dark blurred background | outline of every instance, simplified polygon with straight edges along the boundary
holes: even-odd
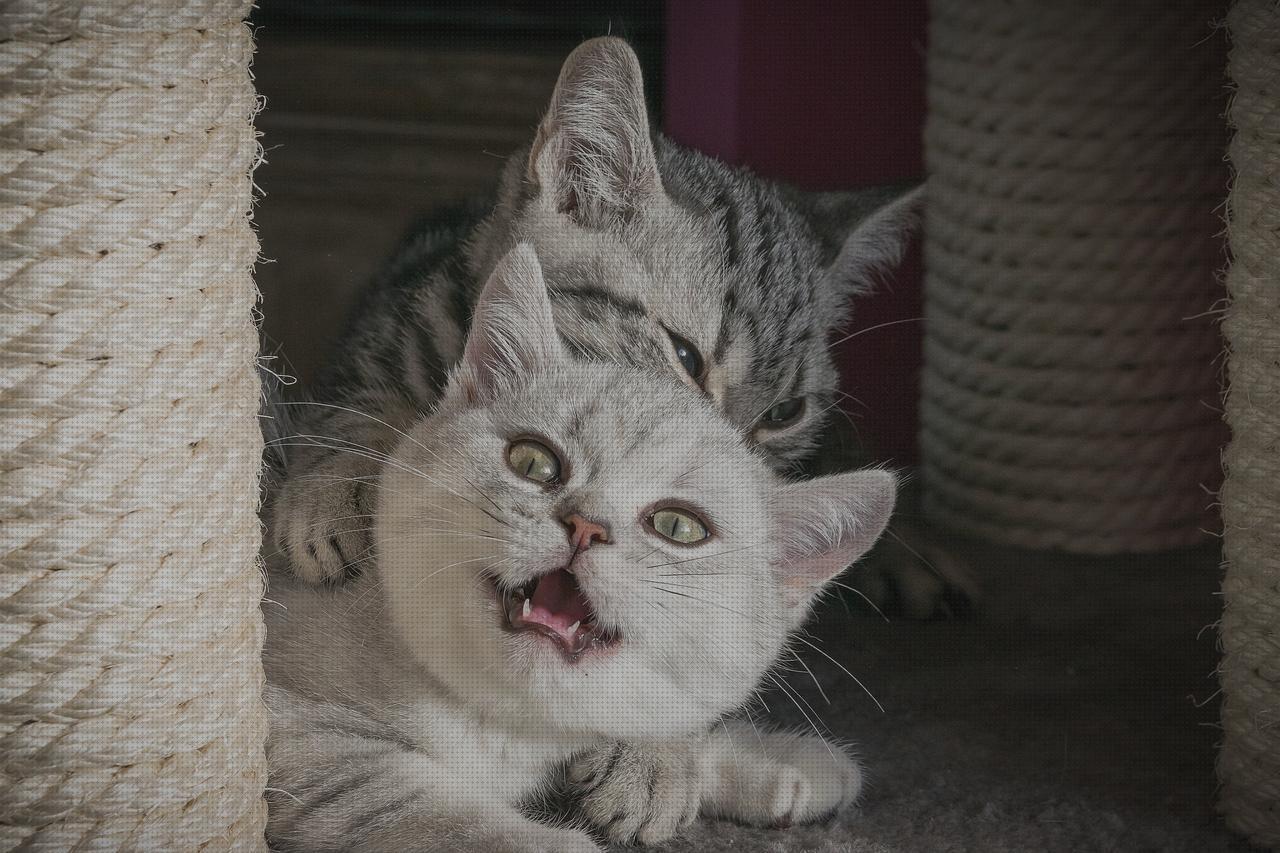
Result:
[[[283,370],[306,382],[329,352],[357,293],[414,218],[441,204],[491,191],[508,154],[531,139],[565,56],[582,40],[607,33],[627,37],[642,61],[654,125],[681,142],[762,174],[810,189],[849,189],[917,178],[922,174],[925,8],[924,0],[772,3],[761,0],[558,2],[409,2],[389,0],[265,0],[253,15],[258,42],[254,77],[267,105],[257,121],[267,158],[254,177],[264,192],[256,217],[266,262],[258,270],[268,342],[280,352]],[[839,348],[847,392],[861,402],[847,404],[848,413],[883,454],[901,464],[914,461],[916,388],[919,365],[919,265],[913,253],[905,268],[851,316],[849,333],[902,319],[909,321],[863,333]]]

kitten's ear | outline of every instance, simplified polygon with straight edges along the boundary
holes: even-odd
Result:
[[[538,130],[527,166],[527,177],[559,212],[568,214],[584,226],[599,228],[626,218],[652,194],[661,189],[645,102],[641,69],[635,53],[625,41],[611,36],[587,40],[573,51],[563,64],[548,110]]]
[[[780,548],[775,569],[780,575],[784,602],[796,626],[806,617],[810,603],[823,586],[871,549],[886,527],[895,504],[896,480],[892,473],[880,469],[867,469],[783,485],[774,499],[772,512]]]
[[[809,205],[809,218],[820,235],[834,251],[834,257],[824,275],[824,290],[834,298],[832,315],[839,322],[843,322],[848,300],[872,290],[876,274],[891,270],[899,264],[919,225],[924,206],[925,188],[923,184],[905,191],[896,188],[850,193],[825,193],[814,196]],[[838,232],[836,240],[830,238]]]
[[[532,246],[522,242],[500,261],[481,292],[473,316],[462,359],[453,380],[454,386],[471,402],[480,402],[491,398],[499,386],[518,377],[543,370],[557,363],[564,355],[554,322],[552,308],[538,258]]]

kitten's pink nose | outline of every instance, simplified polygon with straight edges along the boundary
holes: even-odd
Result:
[[[566,527],[570,544],[574,547],[575,552],[584,551],[594,542],[607,545],[610,541],[608,528],[604,525],[588,519],[577,513],[572,513],[561,518],[562,524]]]

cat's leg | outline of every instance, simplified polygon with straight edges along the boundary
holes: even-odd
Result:
[[[286,460],[285,479],[270,503],[271,536],[277,550],[286,556],[290,572],[308,583],[339,582],[358,575],[372,559],[374,515],[379,474],[386,458],[401,438],[401,430],[411,423],[413,408],[405,399],[374,397],[356,399],[338,409],[336,404],[301,404],[307,415],[298,419],[296,428],[278,437]]]
[[[966,618],[974,612],[980,601],[979,589],[963,556],[936,530],[929,526],[895,518],[871,554],[849,571],[844,582],[861,593],[882,612],[900,614],[912,619]]]
[[[278,853],[497,853],[603,853],[594,840],[581,830],[537,823],[476,785],[460,778],[455,768],[431,763],[430,759],[395,742],[341,732],[314,730],[300,734],[272,734],[268,747],[271,776],[267,791],[269,810],[267,838]]]
[[[908,479],[900,490],[893,519],[873,551],[851,568],[840,579],[841,584],[882,612],[902,615],[912,619],[965,618],[976,608],[980,599],[980,591],[962,553],[937,529],[923,522],[918,481]],[[820,446],[802,463],[801,474],[807,478],[866,467],[873,461],[864,451],[856,434],[844,419],[834,418],[822,433]]]
[[[858,797],[862,786],[862,773],[856,761],[839,746],[812,735],[762,731],[740,721],[728,721],[709,736],[703,751],[702,814],[723,817],[754,825],[783,827],[828,817]]]
[[[665,841],[696,819],[699,811],[702,780],[702,739],[691,738],[686,740],[610,743],[578,755],[568,766],[567,777],[570,793],[576,797],[584,817],[611,840],[624,843],[634,841],[648,845]]]

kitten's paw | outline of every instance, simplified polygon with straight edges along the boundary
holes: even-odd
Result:
[[[764,798],[765,811],[761,813],[759,822],[786,829],[794,824],[811,822],[830,816],[856,797],[861,788],[862,778],[858,765],[837,750],[836,761],[816,762],[807,766],[790,764],[780,766]]]
[[[377,472],[376,466],[362,458],[340,453],[320,460],[302,473],[287,480],[276,498],[273,514],[273,533],[276,547],[287,556],[291,572],[308,583],[339,582],[356,575],[372,553],[372,529],[374,520],[370,505],[370,482]]]
[[[701,800],[701,772],[696,741],[667,743],[617,743],[584,753],[571,763],[567,775],[571,790],[580,797],[580,806],[587,819],[615,842],[635,841],[647,845],[664,842],[697,818]]]
[[[965,562],[943,543],[936,534],[921,528],[895,522],[872,558],[861,564],[850,573],[850,583],[878,609],[886,613],[898,613],[911,619],[966,618],[977,608],[978,589]]]
[[[818,738],[784,734],[766,734],[761,745],[754,747],[744,737],[726,764],[721,764],[719,777],[711,784],[710,812],[750,824],[782,828],[826,818],[857,798],[862,788],[863,775],[857,762],[838,747]]]

